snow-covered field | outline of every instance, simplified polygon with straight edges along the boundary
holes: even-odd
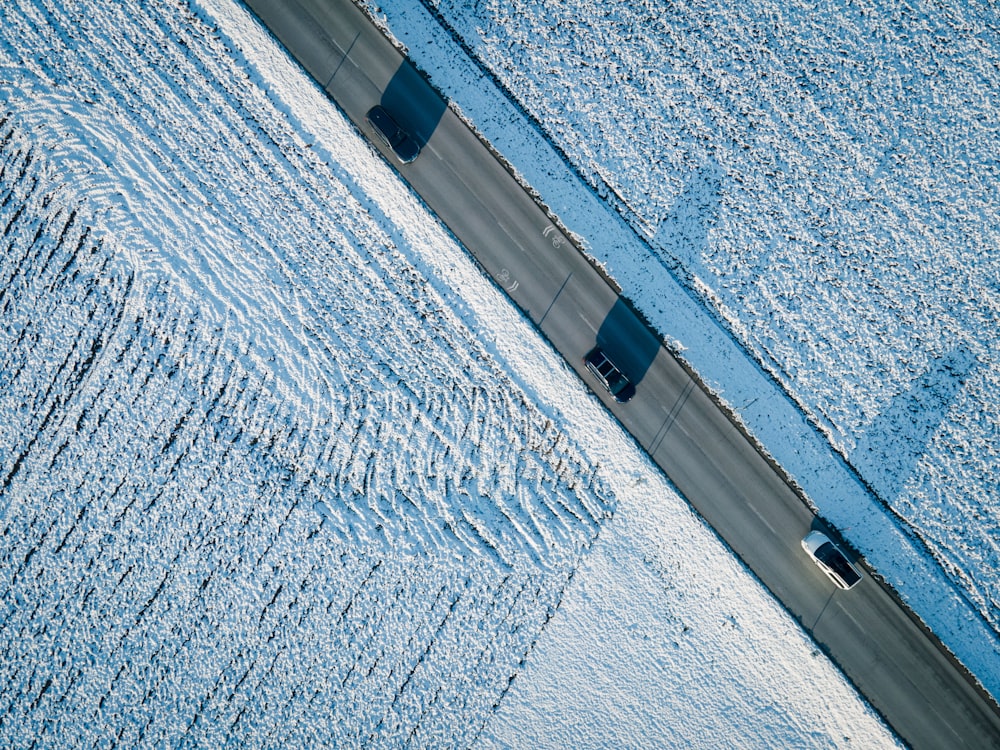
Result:
[[[13,0],[0,9],[0,739],[2,747],[402,747],[509,746],[534,733],[598,747],[614,736],[631,746],[802,747],[893,746],[893,737],[787,615],[690,511],[597,403],[350,126],[236,4],[227,0],[92,3]],[[540,720],[545,704],[563,709]]]
[[[368,6],[484,135],[498,147],[657,327],[803,487],[812,501],[883,574],[995,695],[1000,690],[1000,362],[996,356],[1000,326],[1000,20],[996,4],[703,2],[484,0],[385,0]]]

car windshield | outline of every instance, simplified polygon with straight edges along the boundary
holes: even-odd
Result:
[[[608,386],[611,392],[616,395],[620,393],[628,384],[628,381],[618,372],[614,370],[607,378]]]
[[[855,583],[860,580],[860,576],[854,569],[842,553],[831,542],[825,542],[816,551],[815,556],[835,573],[847,586],[851,586]]]

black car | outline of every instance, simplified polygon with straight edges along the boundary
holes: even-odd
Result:
[[[600,347],[596,347],[587,354],[584,361],[587,368],[598,378],[602,385],[617,402],[626,403],[635,395],[636,391],[635,387],[607,356]]]
[[[415,160],[420,152],[420,146],[392,117],[384,107],[376,105],[367,112],[366,119],[373,129],[375,133],[389,148],[402,163],[406,164]]]

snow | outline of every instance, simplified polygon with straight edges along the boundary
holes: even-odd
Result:
[[[731,596],[730,585],[747,577],[737,562],[671,492],[654,484],[637,488],[618,510],[576,572],[571,586],[522,675],[481,736],[482,747],[587,748],[625,747],[634,748],[871,747],[890,742],[858,721],[856,693],[841,680],[834,679],[826,658],[760,586],[740,586],[740,601]]]
[[[0,555],[0,743],[5,747],[507,746],[524,738],[598,746],[614,738],[664,747],[733,746],[892,747],[893,735],[793,621],[694,514],[576,378],[369,146],[237,4],[224,0],[93,3],[14,0],[5,4],[0,27]]]
[[[994,696],[1000,693],[1000,505],[1000,366],[995,355],[1000,318],[1000,164],[997,160],[1000,56],[996,7],[975,2],[949,7],[902,3],[692,3],[505,0],[384,1],[369,6],[415,61],[514,166],[660,332],[802,487],[815,508],[849,539]]]

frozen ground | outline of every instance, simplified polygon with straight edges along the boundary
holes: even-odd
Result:
[[[363,141],[235,4],[226,0],[93,3],[11,0],[0,13],[0,745],[4,747],[439,747],[493,744],[540,730],[537,714],[546,702],[566,708],[550,736],[598,746],[613,735],[659,746],[893,746],[893,737],[788,617],[691,513],[596,403]],[[609,688],[650,702],[596,704]],[[588,694],[592,710],[582,726],[572,710]],[[699,723],[676,724],[696,708]],[[546,675],[570,682],[546,689]]]
[[[1000,325],[1000,237],[1000,20],[995,4],[815,3],[697,3],[504,0],[384,0],[371,8],[432,78],[505,155],[663,334],[727,402],[804,489],[816,507],[869,559],[996,696],[1000,690],[1000,365],[996,355]]]

